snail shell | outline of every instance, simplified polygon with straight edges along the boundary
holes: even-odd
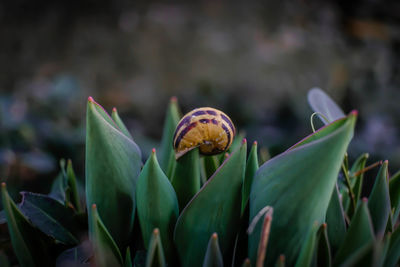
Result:
[[[173,144],[177,159],[189,151],[197,147],[199,147],[200,154],[211,155],[218,154],[227,150],[231,145],[236,132],[235,128],[230,118],[226,114],[219,110],[209,107],[201,107],[193,110],[185,115],[179,122],[174,133]]]

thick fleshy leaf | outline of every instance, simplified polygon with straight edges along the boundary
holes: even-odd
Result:
[[[173,138],[175,131],[177,125],[181,117],[176,97],[172,97],[168,106],[165,119],[164,124],[160,149],[160,165],[166,174],[170,180],[175,166],[175,152],[173,148]]]
[[[178,199],[180,210],[182,210],[193,197],[200,189],[200,179],[199,154],[198,147],[188,152],[181,157],[177,161],[171,181],[176,193]]]
[[[130,139],[133,140],[133,138],[129,131],[121,119],[116,108],[114,107],[112,110],[111,117],[113,120],[117,125],[121,132]]]
[[[145,267],[167,267],[162,244],[159,231],[156,227],[156,229],[154,229],[150,240],[147,252],[146,263]]]
[[[372,224],[367,204],[365,198],[358,206],[350,224],[344,240],[335,257],[334,262],[335,266],[345,262],[354,253],[358,250],[367,245],[375,240],[374,235]]]
[[[315,254],[317,243],[317,233],[319,228],[319,224],[315,223],[310,230],[304,242],[303,242],[301,250],[295,266],[298,267],[306,266],[310,266],[312,262],[313,258]]]
[[[344,216],[344,212],[342,206],[339,196],[339,191],[336,185],[331,197],[326,215],[327,229],[329,240],[333,254],[335,254],[339,247],[343,242],[346,231],[346,225]]]
[[[398,220],[400,212],[400,171],[398,171],[390,178],[389,185],[390,197],[392,210],[393,208],[394,210],[392,218],[393,225]]]
[[[397,227],[397,228],[393,233],[390,238],[390,241],[388,250],[385,261],[384,266],[390,267],[395,266],[400,260],[400,227]]]
[[[61,243],[68,245],[75,245],[79,243],[78,236],[77,237],[79,226],[75,219],[73,210],[64,206],[52,198],[45,195],[37,194],[29,192],[21,192],[23,198],[20,207],[21,212],[29,219],[31,223],[43,232]]]
[[[318,112],[324,116],[319,115],[321,121],[327,124],[338,119],[345,117],[345,115],[341,108],[322,90],[319,88],[312,88],[308,93],[308,101],[310,105],[314,112]]]
[[[179,217],[175,227],[174,238],[178,251],[182,266],[201,266],[202,261],[206,251],[207,244],[212,233],[217,232],[219,236],[220,246],[226,264],[231,261],[230,254],[240,225],[241,202],[242,184],[245,171],[246,161],[246,142],[243,142],[241,147],[230,155],[227,159],[187,205]]]
[[[356,266],[363,267],[376,267],[372,265],[371,264],[373,260],[373,254],[374,246],[373,242],[370,242],[365,244],[356,250],[351,252],[348,256],[343,263],[340,264],[341,267],[352,267]],[[334,266],[338,266],[340,265],[336,265]]]
[[[390,209],[390,201],[388,181],[388,161],[385,161],[382,165],[377,175],[373,188],[369,197],[368,206],[371,216],[373,226],[376,236],[383,236],[386,228],[389,217]]]
[[[9,195],[6,188],[6,183],[1,183],[2,202],[6,216],[11,241],[14,251],[21,266],[48,266],[50,257],[43,257],[43,255],[47,255],[48,250],[46,242],[40,232],[32,226],[28,219],[23,215]]]
[[[250,222],[262,208],[268,205],[274,207],[274,218],[271,228],[270,244],[275,244],[267,249],[266,265],[272,265],[281,253],[285,254],[287,265],[294,265],[301,248],[301,244],[306,240],[307,234],[310,230],[314,222],[323,223],[330,199],[333,192],[345,152],[353,134],[356,118],[356,112],[352,112],[348,117],[336,121],[324,127],[295,145],[287,151],[270,160],[261,166],[255,175],[250,196]],[[249,251],[250,259],[254,261],[261,229],[259,222],[249,238]]]
[[[136,195],[137,208],[137,212],[145,247],[148,247],[154,229],[158,227],[161,238],[168,260],[170,261],[174,254],[173,235],[174,228],[179,212],[178,203],[175,192],[171,184],[159,165],[156,156],[155,150],[154,148],[142,171],[138,179]]]
[[[246,168],[245,176],[242,193],[242,214],[248,202],[251,186],[253,182],[253,178],[255,174],[259,167],[258,162],[257,145],[257,144],[256,140],[253,144],[248,157]]]
[[[211,237],[209,241],[204,259],[203,263],[203,267],[222,267],[224,266],[223,262],[223,258],[218,242],[218,236],[215,232]]]
[[[91,208],[92,209],[91,214],[89,218],[89,236],[92,243],[94,255],[93,259],[95,266],[103,267],[112,266],[122,266],[123,264],[122,257],[117,245],[116,244],[106,227],[103,223],[97,210],[96,204],[93,204]]]
[[[136,181],[142,164],[140,150],[134,142],[123,134],[104,110],[91,98],[89,98],[87,109],[86,157],[86,195],[89,218],[92,210],[91,205],[96,203],[98,207],[98,211],[105,225],[116,242],[121,247],[129,241],[133,225],[135,210],[135,201]]]

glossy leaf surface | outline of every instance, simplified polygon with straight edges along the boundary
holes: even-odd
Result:
[[[268,205],[274,207],[274,218],[271,228],[270,244],[275,244],[267,249],[266,266],[274,263],[281,253],[285,254],[287,265],[294,265],[303,243],[314,222],[323,222],[342,162],[345,152],[353,134],[357,114],[353,112],[348,117],[335,121],[299,142],[287,151],[270,160],[261,166],[255,175],[250,196],[250,222],[262,208]],[[254,261],[262,224],[258,223],[254,231],[249,237],[249,251],[250,259]]]
[[[91,205],[95,203],[97,204],[99,214],[108,230],[117,243],[121,247],[128,242],[132,230],[135,210],[135,201],[136,181],[142,164],[140,151],[136,144],[132,140],[122,133],[110,116],[96,103],[90,98],[88,102],[87,111],[86,154],[86,194],[89,217],[91,212]]]
[[[158,227],[160,236],[168,259],[174,256],[173,234],[174,227],[179,213],[178,203],[174,189],[168,179],[159,166],[156,156],[155,150],[153,150],[142,171],[138,179],[136,195],[137,203],[137,212],[145,247],[148,247],[154,229]]]
[[[242,184],[245,171],[246,161],[246,143],[242,143],[241,147],[230,155],[229,157],[220,167],[188,204],[179,217],[175,229],[174,236],[182,266],[201,266],[206,250],[209,238],[213,232],[218,233],[220,248],[225,260],[225,255],[231,254],[228,251],[233,248],[234,241],[239,228],[241,208],[241,202]]]

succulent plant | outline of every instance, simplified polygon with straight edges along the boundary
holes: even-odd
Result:
[[[198,148],[189,149],[176,160],[173,142],[175,129],[181,117],[176,99],[172,98],[167,110],[160,152],[153,149],[143,165],[141,151],[114,108],[110,116],[93,98],[88,98],[87,111],[85,195],[75,175],[71,161],[61,161],[61,170],[48,195],[22,192],[22,201],[17,205],[8,194],[6,184],[2,184],[1,192],[4,209],[1,214],[0,223],[7,223],[12,251],[6,238],[1,247],[0,265],[41,266],[205,266],[397,266],[400,258],[400,172],[389,177],[388,160],[366,167],[368,154],[363,154],[350,166],[348,161],[347,148],[353,136],[357,115],[356,110],[346,115],[321,89],[312,89],[309,94],[309,102],[316,113],[326,125],[311,134],[280,154],[265,162],[260,162],[257,141],[248,149],[246,139],[236,136],[226,154],[200,155]],[[379,165],[380,169],[368,198],[361,198],[364,172]]]

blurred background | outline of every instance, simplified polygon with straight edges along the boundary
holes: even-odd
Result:
[[[171,96],[177,96],[183,114],[199,106],[211,106],[221,109],[231,116],[239,131],[245,132],[249,142],[256,140],[273,155],[280,153],[311,132],[310,117],[312,112],[307,103],[307,91],[314,86],[322,87],[347,112],[357,108],[360,113],[355,137],[348,152],[352,160],[364,151],[370,154],[370,162],[387,159],[392,173],[400,168],[400,2],[371,0],[363,1],[256,1],[248,3],[217,1],[196,1],[191,4],[165,1],[134,1],[122,0],[110,1],[11,0],[0,3],[0,180],[7,182],[12,194],[25,189],[46,194],[59,169],[59,158],[70,158],[82,182],[84,177],[85,108],[88,96],[92,96],[109,111],[115,106],[141,148],[145,157],[153,146],[158,144],[167,104]]]

